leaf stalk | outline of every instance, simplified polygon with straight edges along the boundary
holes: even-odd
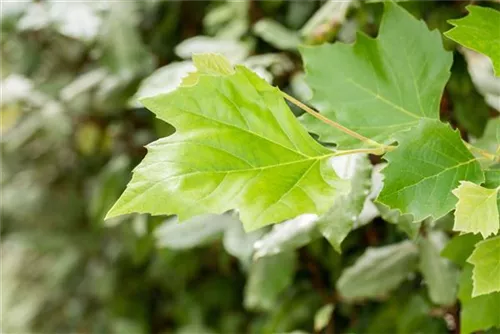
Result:
[[[487,159],[493,162],[497,162],[500,163],[500,155],[496,155],[489,152],[480,148],[476,147],[472,145],[467,142],[463,141],[465,145],[469,150],[474,151],[481,155]]]
[[[336,151],[343,153],[340,155],[352,154],[348,152],[359,153],[369,153],[377,155],[382,155],[386,152],[394,150],[396,146],[390,146],[381,144],[354,131],[349,129],[342,125],[326,117],[293,97],[282,91],[280,91],[284,98],[317,119],[343,132],[348,135],[361,141],[371,146],[377,147],[374,149],[366,149],[367,152],[360,152],[365,149],[357,150]]]

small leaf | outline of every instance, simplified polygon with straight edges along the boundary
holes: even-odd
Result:
[[[398,5],[389,2],[384,4],[385,10],[378,37],[373,39],[361,33],[357,35],[357,42],[353,45],[339,43],[300,48],[307,75],[305,80],[314,92],[312,104],[327,117],[367,137],[380,142],[392,143],[394,133],[414,127],[421,118],[438,119],[440,98],[449,76],[452,59],[451,53],[444,51],[439,31],[430,32],[422,21],[416,19]],[[322,141],[335,143],[346,147],[358,145],[357,141],[317,120],[309,115],[305,115],[303,121],[309,131],[318,134]]]
[[[418,126],[410,131],[399,134],[396,138],[399,144],[396,150],[387,153],[385,157],[389,163],[383,171],[384,177],[384,188],[376,200],[394,209],[398,209],[403,213],[408,213],[414,216],[415,221],[420,221],[430,216],[437,219],[443,216],[453,209],[457,201],[456,197],[450,192],[458,186],[460,179],[480,183],[485,179],[479,164],[474,157],[467,149],[460,138],[458,132],[452,131],[450,127],[438,121],[430,120],[422,120]]]
[[[494,292],[500,292],[500,236],[499,236],[478,242],[472,254],[467,261],[474,265],[473,274],[473,286],[472,297],[474,297]]]
[[[467,47],[490,57],[493,63],[496,75],[500,77],[500,29],[498,29],[498,22],[500,22],[500,12],[491,8],[487,8],[470,5],[466,7],[469,13],[465,18],[447,21],[455,27],[444,33],[447,37]]]
[[[472,297],[473,286],[472,279],[472,265],[467,265],[463,271],[460,279],[459,298],[461,302],[461,310],[460,314],[461,326],[461,333],[470,333],[482,330],[486,330],[492,327],[500,328],[500,292],[496,292],[476,297]]]
[[[345,299],[349,300],[365,298],[377,298],[385,295],[399,286],[416,268],[418,253],[417,247],[411,241],[403,241],[402,243],[376,248],[368,248],[366,252],[358,259],[354,265],[345,269],[337,282],[337,288],[340,293]]]
[[[178,214],[180,220],[207,213],[223,213],[232,209],[238,209],[246,231],[295,217],[305,213],[323,214],[332,205],[332,198],[348,185],[337,177],[328,160],[334,153],[315,142],[300,125],[282,97],[278,89],[271,86],[243,66],[229,70],[219,56],[209,54],[196,56],[194,60],[199,71],[188,84],[181,85],[175,92],[141,100],[160,118],[176,127],[176,134],[150,144],[145,158],[135,170],[133,177],[126,190],[108,214],[108,217],[135,212],[157,214]]]
[[[451,262],[446,259],[441,257],[440,253],[444,246],[447,240],[446,235],[440,231],[436,231],[428,234],[426,238],[421,239],[419,243],[420,253],[420,260],[419,267],[425,279],[428,289],[430,298],[433,303],[441,305],[451,305],[455,302],[457,290],[458,276],[458,272]]]
[[[292,283],[295,267],[296,258],[294,252],[285,252],[272,256],[260,258],[251,267],[245,290],[244,304],[246,308],[254,310],[270,310],[278,303],[280,295],[286,287]]]
[[[319,332],[327,326],[331,318],[332,314],[334,310],[334,304],[326,304],[317,311],[314,318],[314,331]]]
[[[496,234],[500,227],[500,221],[497,203],[497,195],[500,188],[492,189],[488,189],[470,182],[462,182],[457,189],[453,190],[453,194],[458,197],[458,201],[456,205],[454,231],[458,231],[466,233],[480,233],[486,239],[490,234]]]

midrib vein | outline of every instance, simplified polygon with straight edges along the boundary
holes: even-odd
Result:
[[[301,176],[300,179],[302,179],[304,175],[310,171],[310,170],[318,161],[334,156],[336,152],[332,152],[332,153],[320,156],[303,159],[285,163],[253,168],[223,171],[199,171],[188,173],[183,173],[175,175],[170,175],[164,178],[157,180],[138,181],[139,184],[144,183],[150,183],[145,189],[136,190],[138,189],[129,188],[129,191],[140,192],[139,196],[134,197],[126,204],[128,207],[137,201],[154,188],[168,181],[183,177],[185,177],[202,174],[224,174],[239,173],[255,171],[262,171],[268,169],[291,165],[301,163],[308,161],[312,161],[311,165],[307,169]],[[132,179],[131,185],[133,181]]]

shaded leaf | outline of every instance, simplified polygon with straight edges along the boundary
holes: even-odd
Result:
[[[251,268],[245,289],[244,304],[246,308],[251,309],[270,310],[278,303],[280,295],[286,287],[290,285],[294,276],[296,257],[295,253],[291,252],[286,252],[271,256],[261,258],[254,263]]]
[[[366,252],[358,259],[354,265],[345,269],[337,282],[337,288],[339,292],[345,299],[349,300],[365,298],[375,298],[383,296],[396,288],[416,269],[418,253],[417,247],[411,241],[404,241],[400,243],[377,248],[368,248]]]
[[[482,240],[482,236],[469,233],[468,234],[458,235],[455,236],[449,241],[441,252],[441,256],[442,256],[461,266],[463,266],[473,251],[476,243]]]
[[[500,328],[500,305],[500,292],[491,293],[489,294],[476,297],[472,297],[473,286],[472,277],[472,265],[467,265],[462,272],[460,280],[459,297],[461,304],[460,318],[461,322],[461,333],[471,333],[480,330],[486,330],[492,327]]]
[[[431,301],[436,304],[443,305],[452,305],[456,299],[458,284],[458,271],[450,261],[440,256],[440,253],[447,241],[446,235],[440,231],[435,231],[428,234],[426,238],[419,240],[420,258],[419,267],[424,277],[428,290]]]

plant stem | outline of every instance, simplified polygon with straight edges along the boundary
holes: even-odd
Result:
[[[494,162],[500,162],[500,155],[496,155],[489,152],[485,150],[479,148],[472,145],[467,142],[463,141],[465,145],[469,150],[474,151],[475,151],[484,157]]]
[[[360,140],[372,146],[374,146],[383,150],[378,154],[380,155],[386,152],[394,149],[396,147],[381,144],[375,141],[349,129],[336,122],[329,119],[301,102],[293,97],[281,91],[281,93],[284,97],[286,99],[301,109],[323,122],[345,133],[350,136]]]
[[[364,153],[378,155],[383,155],[386,151],[387,150],[383,147],[377,147],[379,148],[367,149],[362,149],[342,150],[336,150],[334,156],[340,156],[354,154],[360,153]],[[391,146],[386,146],[389,147],[394,148]]]

